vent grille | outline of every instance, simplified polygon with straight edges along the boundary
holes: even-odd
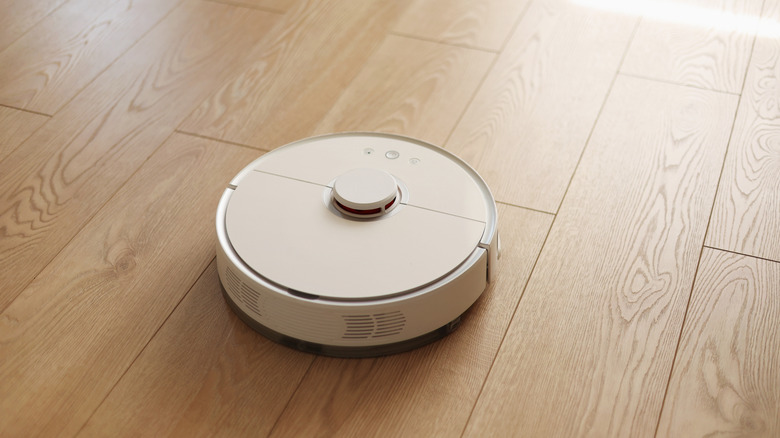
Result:
[[[260,306],[260,294],[245,283],[228,267],[225,272],[227,285],[237,300],[259,315],[261,315]]]
[[[399,334],[403,330],[405,323],[405,316],[399,311],[392,312],[371,314],[342,315],[346,325],[346,329],[342,339],[358,339],[377,338],[395,335]]]

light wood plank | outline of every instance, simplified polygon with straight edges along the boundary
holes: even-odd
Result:
[[[349,131],[375,131],[402,134],[426,140],[435,144],[442,145],[471,98],[494,58],[493,54],[390,35],[369,60],[361,72],[347,88],[329,113],[316,129],[318,133]]]
[[[406,78],[434,78],[458,96],[457,68],[436,72],[418,51],[433,45],[409,43],[395,65],[377,69],[402,35],[386,11],[403,18],[404,3],[343,0],[285,4],[257,21],[242,16],[276,9],[282,0],[182,0],[182,4],[118,59],[49,120],[0,106],[0,436],[73,436],[86,421],[82,436],[267,435],[279,418],[274,434],[450,436],[493,436],[647,436],[659,425],[658,436],[716,435],[778,436],[778,271],[775,264],[705,248],[687,317],[679,318],[688,305],[686,289],[717,179],[729,117],[699,124],[697,116],[733,110],[733,97],[668,85],[637,81],[649,89],[626,94],[623,83],[644,74],[633,70],[608,91],[622,52],[639,49],[627,44],[637,17],[583,5],[673,5],[699,0],[518,0],[532,9],[522,13],[496,65],[504,64],[503,88],[487,77],[474,105],[463,115],[462,99],[409,86]],[[464,319],[464,325],[450,338],[407,354],[372,360],[344,361],[310,356],[273,344],[246,328],[224,305],[213,270],[213,216],[218,188],[258,152],[194,137],[184,144],[172,131],[208,97],[256,62],[266,62],[262,73],[231,84],[238,95],[251,83],[276,81],[241,111],[262,111],[267,95],[272,117],[245,119],[276,145],[329,129],[393,128],[435,142],[459,117],[475,126],[452,136],[453,151],[475,157],[498,195],[524,193],[531,201],[565,187],[601,106],[589,102],[610,97],[525,294],[519,298],[528,271],[525,262],[508,262],[509,253],[538,250],[536,239],[503,235],[505,253],[499,281]],[[778,139],[778,0],[764,0],[766,23],[758,35],[706,242],[774,260],[778,241]],[[715,33],[715,23],[707,18],[703,40],[669,40],[669,49],[647,45],[683,60],[687,77],[711,80],[733,77],[742,56],[731,56],[742,35]],[[66,42],[66,34],[45,29],[40,22],[83,0],[0,0],[0,49],[33,39],[32,30]],[[451,8],[428,10],[419,22],[438,24],[455,12],[476,39],[492,1],[451,2]],[[475,59],[456,41],[429,53],[436,60]],[[73,16],[73,22],[96,16],[125,0],[92,1],[91,8]],[[533,227],[537,213],[510,219],[515,209],[503,206],[500,223]],[[637,38],[651,26],[665,27],[679,38],[689,33],[650,21],[644,16]],[[502,348],[497,344],[519,299],[518,312]],[[383,97],[359,103],[359,91]],[[658,403],[671,375],[662,415]],[[671,364],[682,320],[682,341]],[[732,10],[756,0],[733,0]],[[458,56],[441,56],[453,45]],[[471,426],[463,415],[474,408]],[[354,23],[351,8],[365,20]]]
[[[780,318],[780,264],[705,248],[696,281],[659,427],[658,436],[667,437],[694,436],[731,436],[776,437],[780,435]]]
[[[254,151],[217,145],[198,139],[174,135],[142,168],[0,316],[0,404],[0,436],[73,436],[93,412],[213,258],[216,237],[213,222],[214,207],[231,177],[258,154]]]
[[[736,96],[627,77],[618,77],[543,250],[467,428],[465,436],[505,436],[520,431],[529,436],[650,436],[654,434],[708,219],[736,105]]]
[[[274,12],[285,13],[289,10],[294,8],[301,0],[209,0],[234,5],[255,8]]]
[[[46,122],[48,118],[42,115],[34,114],[0,106],[0,162],[15,149],[26,139]]]
[[[646,2],[635,5],[635,11],[644,17],[631,44],[621,71],[626,73],[688,85],[734,93],[740,93],[751,50],[755,30],[750,19],[756,20],[760,16],[763,0],[685,0],[672,2]],[[631,8],[631,3],[627,1],[624,7]]]
[[[39,0],[35,1],[25,0],[5,0],[0,6],[0,50],[4,49],[14,41],[20,37],[48,14],[68,0]]]
[[[485,0],[477,2],[470,0],[416,0],[394,27],[394,31],[402,34],[489,50],[499,51],[509,35],[515,23],[528,4],[529,0]]]
[[[780,106],[777,101],[780,94],[780,38],[760,35],[756,42],[718,192],[707,240],[709,246],[762,257],[780,261],[780,178]],[[780,1],[768,1],[765,10],[764,29],[767,36],[780,27]]]
[[[275,34],[275,39],[267,44],[264,52],[254,58],[254,63],[204,102],[179,128],[183,131],[252,146],[268,150],[312,134],[316,126],[324,117],[346,87],[359,72],[371,54],[383,40],[387,29],[395,18],[404,8],[406,1],[371,0],[356,2],[349,0],[314,0],[305,2],[285,15],[282,27],[286,31]]]
[[[235,69],[243,64],[278,15],[208,2],[185,2],[23,144],[0,162],[0,277],[5,282],[0,294],[0,309],[5,308],[14,298],[115,192],[188,114]]]
[[[222,296],[215,262],[212,262],[195,285],[85,426],[79,436],[111,437],[166,436],[266,436],[315,357],[271,342],[253,331],[235,316]],[[210,148],[225,148],[217,144],[206,144]]]
[[[110,2],[99,0],[71,0],[41,21],[26,34],[0,54],[0,103],[52,115],[178,4],[181,0],[125,0]]]
[[[498,200],[549,212],[556,212],[629,40],[636,19],[580,7],[563,0],[533,3],[448,142],[447,148],[464,158],[486,179]]]
[[[339,359],[318,357],[274,429],[272,436],[460,436],[519,299],[550,225],[552,216],[502,205],[499,212],[503,252],[496,283],[488,288],[464,318],[461,326],[447,338],[408,353],[373,359]]]

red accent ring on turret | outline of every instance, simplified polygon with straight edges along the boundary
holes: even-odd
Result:
[[[372,215],[381,213],[382,209],[380,208],[370,209],[366,210],[354,209],[346,206],[334,199],[334,202],[342,209],[347,212],[357,215]]]
[[[334,197],[333,200],[337,205],[338,207],[346,212],[356,215],[366,216],[380,214],[383,210],[387,210],[394,205],[397,199],[397,196],[384,206],[384,209],[380,208],[368,209],[356,209],[348,207],[341,203]]]

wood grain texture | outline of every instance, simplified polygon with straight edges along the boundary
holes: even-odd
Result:
[[[51,78],[92,62],[103,66],[82,85],[56,85],[70,97],[51,118],[0,105],[0,436],[298,436],[651,436],[780,436],[778,325],[780,236],[779,44],[780,0],[763,0],[764,22],[756,33],[742,96],[702,89],[708,81],[727,90],[744,64],[744,35],[718,31],[714,19],[686,32],[666,22],[650,22],[651,12],[687,4],[745,12],[759,0],[638,0],[522,0],[493,10],[504,1],[419,0],[183,0],[127,49],[119,44],[135,31],[125,19],[176,0],[0,0],[0,58],[0,72],[24,67],[8,55],[30,45],[22,60],[42,56],[41,47],[65,47],[38,68]],[[247,328],[225,305],[214,269],[214,209],[225,183],[260,151],[175,132],[184,126],[266,150],[323,131],[373,129],[405,133],[447,146],[478,168],[500,200],[501,273],[451,337],[407,353],[375,359],[343,360],[313,356],[276,345]],[[645,71],[617,74],[623,56],[644,48],[678,66],[693,86],[674,85],[675,76],[639,79]],[[498,52],[475,41],[494,32],[503,35]],[[38,83],[8,89],[11,95],[38,90]],[[644,14],[616,12],[638,5],[650,5]],[[556,218],[507,203],[557,212]],[[734,126],[725,165],[726,139]],[[400,30],[411,21],[417,30]]]
[[[733,93],[740,93],[751,50],[755,30],[749,20],[760,16],[763,0],[686,0],[666,3],[659,8],[649,4],[636,12],[645,14],[628,51],[621,71],[649,78]],[[665,13],[670,15],[660,17]]]
[[[352,360],[318,357],[275,427],[272,436],[459,436],[465,425],[524,287],[550,225],[553,216],[502,205],[499,211],[503,252],[496,283],[490,286],[465,317],[459,328],[447,338],[411,352],[381,358]]]
[[[285,13],[289,10],[294,8],[301,0],[209,0],[212,1],[216,1],[222,3],[234,5],[254,8],[281,13]]]
[[[73,436],[98,406],[213,258],[215,238],[213,211],[230,178],[257,155],[254,151],[217,145],[184,136],[173,136],[34,280],[0,316],[0,390],[1,398],[0,436]]]
[[[755,46],[736,120],[734,130],[717,196],[707,240],[709,246],[762,257],[780,262],[780,168],[780,41],[776,38],[758,37]],[[765,9],[766,27],[780,23],[780,1],[767,2]]]
[[[280,345],[254,332],[234,315],[220,292],[220,285],[215,262],[212,262],[195,285],[77,436],[113,437],[164,436],[266,436],[315,357]],[[225,145],[209,144],[208,148],[225,149]]]
[[[513,26],[528,4],[529,0],[485,0],[478,2],[470,0],[415,0],[393,28],[395,32],[437,41],[496,51],[500,50],[512,30]]]
[[[659,426],[658,436],[667,437],[692,436],[729,436],[780,437],[780,313],[780,264],[705,248],[703,254]]]
[[[467,428],[465,436],[506,436],[519,431],[528,436],[653,436],[695,272],[736,105],[736,96],[626,77],[618,77],[543,250]]]
[[[494,58],[493,54],[390,35],[368,61],[361,72],[346,89],[329,113],[316,129],[317,133],[348,131],[379,131],[406,135],[442,145],[454,126],[458,117],[466,107]]]
[[[70,0],[36,25],[30,31],[0,54],[0,103],[52,115],[178,4],[181,0],[124,0],[112,2],[97,0]]]
[[[5,308],[13,299],[116,191],[187,115],[230,74],[230,68],[239,68],[277,16],[263,12],[207,2],[185,2],[93,82],[61,111],[0,163],[0,277],[4,279],[4,286],[0,293],[0,310]]]
[[[341,93],[358,73],[372,53],[383,40],[387,29],[399,13],[404,9],[405,1],[392,1],[374,0],[355,2],[348,0],[315,0],[305,2],[285,15],[271,41],[266,42],[264,51],[253,59],[254,63],[232,80],[224,85],[198,108],[179,128],[183,131],[266,149],[274,148],[309,135],[332,107]]]
[[[49,119],[45,116],[26,112],[10,108],[0,106],[0,162],[20,145],[27,138],[44,124]]]
[[[576,6],[565,0],[533,3],[448,142],[446,147],[473,165],[486,180],[498,200],[553,213],[557,212],[560,202],[619,65],[620,60],[629,40],[635,19]]]
[[[38,0],[34,1],[26,0],[4,0],[1,6],[3,12],[0,16],[0,50],[4,49],[36,24],[36,23],[68,0]]]

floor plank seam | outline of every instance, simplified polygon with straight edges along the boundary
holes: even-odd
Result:
[[[366,57],[364,61],[354,72],[352,76],[337,93],[337,95],[330,104],[328,110],[323,113],[314,125],[316,128],[314,129],[315,135],[324,134],[319,131],[320,127],[327,118],[328,114],[335,108],[336,108],[344,95],[350,88],[357,78],[368,68],[371,61],[376,54],[387,41],[389,34],[387,31],[376,43],[370,50],[371,53]],[[397,16],[393,23],[394,24],[397,20]],[[309,133],[309,137],[313,134]],[[398,14],[401,15],[402,11]],[[402,9],[404,12],[406,9]]]
[[[237,1],[225,0],[201,0],[204,1],[222,4],[227,6],[243,8],[261,11],[276,14],[282,15],[286,14],[286,11],[278,10],[273,8],[251,5],[243,3]]]
[[[502,336],[497,349],[494,353],[491,363],[481,383],[479,391],[472,405],[463,427],[459,436],[462,438],[466,431],[483,392],[494,365],[518,308],[535,269],[538,261],[554,224],[556,216],[554,215],[546,234],[527,277],[520,296]],[[522,12],[517,17],[512,27],[505,37],[498,55],[496,55],[472,94],[470,99],[461,112],[457,120],[454,124],[443,144],[445,148],[452,135],[457,128],[474,99],[495,67],[499,58],[501,53],[503,52],[533,3],[533,1],[529,1]]]
[[[692,284],[689,290],[689,295],[686,301],[685,310],[683,314],[683,319],[679,331],[675,349],[665,387],[661,405],[658,411],[657,417],[656,426],[653,436],[657,438],[660,424],[671,382],[671,378],[674,371],[674,366],[676,362],[683,333],[693,293],[695,289],[696,281],[704,249],[704,245],[702,245],[694,272]]]
[[[45,123],[33,131],[26,137],[15,147],[9,150],[8,155],[15,153],[18,149],[24,145],[27,140],[34,136],[36,132],[42,128]],[[0,309],[0,314],[2,311],[2,309]],[[2,161],[1,159],[0,162]]]
[[[91,222],[105,207],[140,170],[168,139],[174,134],[173,130],[146,158],[118,187],[84,222],[82,226],[68,240],[41,268],[20,290],[18,294],[10,300],[6,306],[0,309],[0,314],[3,314],[7,308],[11,306],[22,293],[28,288],[41,272],[43,272],[71,243]]]
[[[344,85],[338,93],[338,95],[332,102],[328,110],[320,118],[314,126],[316,125],[315,132],[319,132],[319,128],[326,119],[328,114],[335,108],[336,108],[339,102],[355,81],[369,66],[371,60],[385,43],[390,35],[399,36],[404,36],[399,34],[395,34],[391,31],[387,30],[377,42],[370,50],[370,54]],[[411,6],[407,3],[405,7],[399,9],[398,13],[390,22],[386,29],[392,29],[396,25],[400,18],[408,9]],[[407,36],[407,38],[412,38],[414,37]],[[323,134],[321,132],[317,135]]]
[[[612,92],[615,83],[619,75],[634,38],[638,30],[641,23],[641,17],[636,22],[624,50],[617,68],[603,99],[587,137],[586,138],[578,159],[570,175],[567,185],[556,209],[555,214],[559,213],[565,199],[571,186],[573,180],[581,163],[582,159],[585,154],[595,129]]]
[[[764,261],[772,263],[780,263],[780,260],[773,259],[759,256],[726,249],[707,245],[703,245],[703,247],[714,250],[732,254],[741,256]]]
[[[42,128],[46,123],[45,121],[37,128],[32,131],[25,137],[14,147],[8,150],[6,157],[14,153],[28,140],[35,135],[35,133]],[[0,107],[8,108],[16,110],[18,109],[13,108],[0,104]],[[48,120],[52,117],[47,115],[41,114],[35,114],[47,117]],[[22,110],[18,110],[20,111],[34,114],[36,113],[28,111]],[[4,310],[0,309],[0,313]]]
[[[11,41],[4,47],[0,47],[0,52],[2,52],[22,38],[40,23],[65,5],[69,0],[64,0],[64,1],[47,13],[41,17],[36,21],[30,25],[28,29],[19,34],[16,38]]]
[[[447,135],[447,136],[442,144],[445,149],[454,132],[460,124],[462,120],[469,108],[473,103],[475,98],[480,90],[484,85],[485,81],[492,72],[496,65],[501,53],[503,52],[525,16],[530,8],[533,1],[529,1],[523,10],[516,19],[513,25],[503,41],[500,49],[487,69],[480,81],[474,89],[471,96],[467,102]]]
[[[0,420],[0,436],[37,433],[83,438],[97,434],[181,434],[252,431],[263,437],[323,434],[453,436],[464,438],[487,435],[634,434],[660,438],[685,433],[774,431],[772,403],[780,394],[773,372],[777,303],[773,288],[780,283],[780,253],[774,253],[772,187],[764,181],[764,136],[774,132],[760,105],[770,94],[774,43],[759,34],[780,12],[780,0],[742,0],[746,17],[758,17],[744,32],[721,36],[717,24],[669,24],[644,11],[628,14],[585,5],[528,0],[496,15],[490,0],[442,14],[440,9],[403,3],[337,8],[327,2],[284,0],[106,0],[110,13],[91,11],[109,31],[91,27],[89,38],[110,38],[94,52],[103,60],[54,93],[10,85],[7,103],[0,102],[0,159],[11,195],[23,182],[32,192],[9,210],[6,226],[22,244],[7,240],[11,291],[0,303],[0,321],[13,340],[0,348],[13,360],[0,387],[10,414]],[[434,138],[443,149],[462,151],[475,169],[495,182],[494,208],[504,221],[498,228],[515,247],[499,261],[499,281],[489,284],[476,333],[409,357],[343,360],[297,351],[260,337],[225,306],[211,240],[181,243],[175,250],[190,258],[184,265],[145,243],[171,236],[164,230],[208,231],[209,222],[187,222],[194,212],[213,212],[196,192],[181,189],[173,176],[158,186],[157,174],[183,175],[201,186],[234,174],[231,170],[300,138],[372,124],[380,131]],[[0,54],[15,55],[52,23],[53,46],[82,24],[68,20],[87,0],[10,0]],[[53,316],[78,330],[50,335],[28,327]],[[350,51],[331,56],[312,32],[345,41]],[[557,174],[533,163],[548,158],[552,144],[561,146],[565,165],[547,161]],[[573,95],[578,105],[564,124],[547,124]],[[133,298],[132,291],[165,292],[162,308]],[[363,94],[388,104],[358,115]],[[273,52],[271,70],[245,54]],[[179,208],[166,211],[165,193],[184,196]],[[203,24],[216,22],[213,38],[202,37]],[[285,93],[302,88],[289,112]],[[134,80],[156,73],[160,75],[136,89]],[[280,119],[281,129],[266,129],[268,117]],[[580,66],[555,77],[559,64]],[[463,391],[440,391],[468,379]],[[411,48],[433,53],[406,57]],[[140,220],[154,224],[148,237]],[[138,241],[149,248],[139,259]],[[82,359],[97,359],[85,370]],[[556,320],[543,317],[557,308]]]
[[[231,141],[203,135],[181,130],[177,129],[173,132],[180,134],[194,137],[202,139],[221,143],[225,144],[263,152],[270,152],[273,148],[269,149],[265,149],[249,145]]]
[[[515,204],[503,201],[497,200],[495,201],[497,204],[501,204],[510,207],[522,209],[529,211],[545,214],[554,216],[557,214],[555,213],[554,213],[542,210]]]
[[[490,49],[488,48],[476,46],[460,43],[450,42],[438,39],[420,36],[397,31],[390,31],[386,34],[399,37],[428,42],[436,44],[471,50],[475,50],[489,53],[498,54],[501,50]]]
[[[704,236],[704,242],[706,242],[709,234],[709,230],[714,210],[715,203],[718,198],[721,186],[721,182],[731,144],[733,138],[734,130],[740,110],[742,98],[746,84],[748,74],[754,53],[756,41],[757,38],[754,37],[750,50],[743,76],[742,85],[738,98],[732,123],[732,127],[724,154],[721,169],[718,180],[712,206]],[[762,17],[764,8],[766,5],[766,0],[762,1]],[[715,249],[727,250],[713,247],[702,244],[705,246]]]
[[[179,2],[144,32],[131,44],[122,52],[116,56],[116,57],[72,95],[72,96],[59,106],[51,117],[57,114],[61,110],[66,107],[75,99],[80,95],[82,91],[86,89],[100,77],[116,63],[116,61],[120,59],[134,47],[150,32],[154,29],[174,11],[181,7],[184,1],[185,0],[179,0]]]
[[[755,46],[756,39],[754,37],[750,50],[744,73],[741,90],[737,95],[737,100],[732,121],[732,125],[723,155],[715,193],[712,199],[711,207],[703,239],[698,261],[693,275],[693,279],[686,304],[675,350],[667,379],[666,385],[658,415],[654,437],[657,437],[663,412],[666,402],[673,373],[683,334],[698,273],[704,248],[711,248],[703,243],[706,242],[709,231],[721,181],[725,167],[726,160],[733,136],[737,118],[746,82],[747,73],[751,64]],[[762,4],[762,10],[764,5],[766,0]]]
[[[547,231],[529,272],[522,289],[520,296],[502,336],[501,340],[491,361],[491,364],[484,378],[477,396],[468,416],[460,435],[459,436],[463,438],[466,430],[484,390],[486,384],[500,352],[515,316],[524,296],[545,246],[548,239],[554,226],[555,220],[558,216],[553,216]]]
[[[53,117],[53,115],[40,112],[28,109],[16,107],[11,105],[0,103],[0,107],[4,107],[10,109],[42,116],[49,118]]]
[[[317,357],[310,353],[306,353],[307,355],[312,356],[308,366],[305,372],[304,372],[295,388],[291,393],[286,402],[284,408],[280,412],[271,428],[270,428],[266,437],[272,436],[274,431],[278,425],[282,417],[289,407],[292,400],[298,392],[300,388],[305,380],[307,375],[310,373],[315,361],[316,361]],[[361,359],[355,359],[358,360],[363,360]]]
[[[727,91],[704,87],[691,84],[686,84],[670,80],[651,77],[638,74],[619,71],[619,75],[627,77],[631,77],[639,79],[672,85],[683,87],[724,94],[736,96],[741,95],[738,93]]]
[[[145,344],[114,383],[110,389],[106,393],[100,403],[98,403],[92,412],[86,419],[74,436],[78,436],[86,426],[94,415],[99,409],[128,372],[143,353],[162,328],[170,318],[200,280],[208,269],[211,264],[215,262],[217,256],[213,256],[209,261],[202,270],[202,271],[172,309]]]

